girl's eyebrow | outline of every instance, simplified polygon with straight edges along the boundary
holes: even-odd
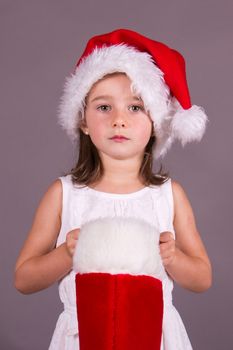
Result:
[[[99,96],[98,96],[92,99],[90,102],[92,102],[105,99],[112,99],[112,96],[110,95],[101,95]],[[132,101],[132,99],[136,101],[142,101],[141,97],[137,96],[131,96],[127,99],[131,99]]]
[[[91,100],[90,102],[93,102],[99,100],[107,99],[111,99],[111,96],[109,95],[102,95],[98,96]]]

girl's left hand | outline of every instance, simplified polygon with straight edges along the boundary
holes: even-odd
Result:
[[[174,261],[176,254],[176,246],[174,238],[172,233],[168,231],[165,231],[160,234],[160,238],[159,243],[160,253],[163,264],[165,267],[169,265]]]

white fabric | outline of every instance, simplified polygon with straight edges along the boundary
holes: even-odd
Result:
[[[117,274],[144,275],[151,276],[161,280],[166,279],[166,274],[159,251],[159,239],[158,228],[151,225],[140,219],[121,217],[108,217],[99,219],[89,222],[82,226],[79,235],[73,259],[73,268],[75,272],[84,273],[100,272],[104,273]]]
[[[136,192],[128,194],[116,194],[97,191],[88,187],[74,186],[71,181],[71,175],[60,177],[63,190],[62,225],[57,242],[57,247],[65,241],[67,233],[76,228],[82,228],[83,225],[98,219],[106,219],[110,217],[133,218],[142,220],[151,226],[155,228],[155,232],[170,231],[175,235],[173,224],[173,200],[171,183],[170,179],[161,186],[152,186],[146,187]],[[59,284],[59,294],[64,306],[64,310],[59,317],[50,345],[49,350],[79,350],[78,333],[78,327],[76,309],[75,278],[75,273],[73,269],[69,274],[62,279]],[[181,318],[179,314],[172,303],[172,298],[173,282],[164,270],[162,281],[163,285],[164,310],[163,321],[163,329],[161,350],[193,350]]]

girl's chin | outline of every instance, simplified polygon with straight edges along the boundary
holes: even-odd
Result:
[[[136,158],[141,159],[142,155],[134,153],[127,153],[126,155],[125,151],[123,152],[115,152],[109,153],[111,152],[105,153],[100,154],[101,159],[104,160],[107,158],[107,159],[118,160],[128,160],[133,159],[135,160]]]

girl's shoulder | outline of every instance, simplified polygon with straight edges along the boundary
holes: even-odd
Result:
[[[70,190],[72,190],[76,188],[79,188],[80,186],[73,183],[72,179],[72,175],[70,174],[66,174],[68,175],[64,175],[57,178],[57,180],[60,184],[61,187],[64,193],[65,190],[66,192]]]
[[[177,196],[181,196],[185,194],[185,192],[182,186],[178,181],[173,179],[170,177],[168,177],[168,178],[165,182],[160,185],[151,185],[151,187],[156,188],[160,188],[165,191],[172,191],[172,194],[177,197]]]
[[[63,175],[58,177],[56,180],[60,182],[62,184],[72,184],[71,174],[66,174],[68,175]]]
[[[183,220],[186,219],[187,221],[194,220],[194,216],[193,209],[185,189],[184,188],[179,182],[175,180],[171,180],[171,188],[173,201],[174,215],[177,219],[180,218]]]
[[[170,205],[173,209],[173,212],[174,218],[177,211],[181,212],[183,209],[183,211],[187,210],[187,208],[191,206],[186,193],[182,185],[176,180],[169,177],[164,183],[158,186],[151,186],[154,188],[159,188],[162,193],[168,200],[170,204]]]
[[[171,193],[172,192],[172,188],[173,186],[174,180],[169,177],[164,181],[166,182],[164,182],[159,185],[156,185],[152,184],[149,186],[153,189],[164,192],[165,193],[169,193],[169,192]]]
[[[183,187],[178,181],[171,179],[170,180],[170,185],[171,187],[174,200],[174,204],[177,204],[178,202],[182,202],[189,199],[188,198],[187,195]]]

